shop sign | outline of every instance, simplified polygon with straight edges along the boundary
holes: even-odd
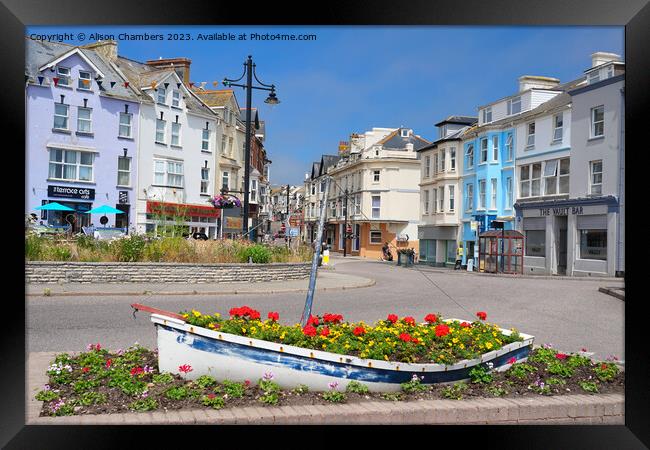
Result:
[[[65,186],[48,185],[48,197],[70,198],[90,200],[95,200],[95,189],[91,188],[85,188]]]
[[[583,206],[574,206],[572,207],[565,207],[543,208],[539,208],[539,216],[566,216],[570,214],[573,215],[583,215]]]
[[[119,191],[119,204],[127,204],[129,203],[128,196],[128,191]]]
[[[241,230],[243,226],[243,218],[241,217],[236,217],[226,216],[225,219],[225,229],[232,229]]]
[[[209,206],[205,206],[185,204],[168,203],[151,201],[147,201],[147,207],[146,212],[152,214],[159,214],[176,217],[188,217],[192,216],[199,217],[219,217],[222,210]]]

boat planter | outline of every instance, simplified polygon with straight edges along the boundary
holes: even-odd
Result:
[[[220,381],[225,380],[255,382],[270,370],[274,376],[273,380],[285,389],[292,389],[302,383],[314,391],[327,391],[331,382],[338,382],[337,390],[343,391],[349,382],[353,380],[366,384],[370,390],[381,392],[400,391],[402,383],[410,381],[416,374],[424,385],[453,383],[470,378],[469,373],[476,365],[490,362],[494,370],[504,371],[512,365],[512,357],[518,362],[525,361],[532,348],[534,336],[519,333],[524,340],[508,344],[495,351],[488,352],[475,359],[460,361],[452,365],[438,364],[419,364],[384,361],[309,349],[215,331],[186,323],[180,315],[171,316],[162,312],[152,311],[151,319],[157,330],[159,372],[179,373],[179,366],[189,364],[193,370],[184,376],[189,379],[195,379],[202,375],[209,375]],[[501,329],[503,334],[510,335],[511,331]],[[461,321],[458,319],[448,319],[444,322]]]

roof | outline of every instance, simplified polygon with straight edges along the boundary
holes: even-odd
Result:
[[[432,143],[428,145],[422,147],[415,151],[422,151],[431,149],[436,147],[440,143],[453,140],[461,140],[463,135],[467,130],[472,127],[466,126],[462,128],[445,137],[438,139]]]
[[[320,163],[319,176],[326,174],[329,167],[334,166],[335,166],[338,161],[340,160],[340,156],[336,155],[322,155]]]
[[[138,102],[139,96],[133,86],[125,87],[124,81],[119,72],[112,67],[100,54],[93,50],[57,42],[43,41],[26,38],[25,73],[29,78],[29,83],[33,85],[41,85],[38,80],[38,76],[45,76],[42,86],[49,86],[53,83],[50,79],[55,73],[52,68],[40,72],[39,68],[48,65],[63,56],[75,50],[89,61],[104,74],[100,95],[110,97],[114,96]],[[115,82],[112,88],[110,82]]]
[[[199,96],[204,103],[211,107],[221,107],[226,106],[229,102],[231,97],[235,95],[232,89],[218,90],[202,90],[198,88],[194,88],[193,92]]]
[[[256,108],[251,108],[251,112],[252,120],[255,126],[255,129],[258,130],[260,129],[260,124],[258,112]],[[246,122],[246,114],[247,108],[240,108],[240,121],[245,124]]]
[[[440,122],[436,123],[435,126],[440,126],[447,123],[460,124],[470,125],[478,121],[478,117],[462,116],[450,116]]]
[[[411,133],[406,137],[401,137],[401,130],[406,128],[402,127],[392,132],[376,144],[383,145],[383,148],[393,150],[406,150],[406,144],[411,143],[416,151],[429,144],[430,142],[422,138]]]
[[[311,179],[313,180],[319,176],[320,168],[320,162],[313,162],[312,165]]]

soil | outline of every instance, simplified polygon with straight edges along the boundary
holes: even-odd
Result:
[[[153,375],[157,373],[157,354],[146,349],[138,363],[142,367],[148,365],[154,368],[154,373],[143,375],[140,379],[148,383],[148,397],[158,400],[158,410],[171,410],[211,408],[202,404],[201,397],[214,393],[225,398],[224,408],[251,406],[323,405],[332,403],[322,398],[320,392],[299,393],[285,390],[279,392],[277,405],[262,403],[259,399],[263,393],[254,380],[243,390],[243,397],[227,396],[223,383],[207,388],[201,388],[193,382],[175,375],[172,382],[164,384],[151,382]],[[624,393],[624,372],[620,372],[610,381],[602,382],[595,377],[591,367],[576,367],[573,376],[565,378],[547,373],[545,363],[530,362],[526,363],[535,368],[535,372],[527,373],[524,378],[519,379],[507,372],[492,372],[493,380],[489,384],[464,382],[465,389],[461,393],[461,399],[482,398],[510,398],[533,397],[543,395],[556,395],[589,394],[578,383],[582,381],[596,382],[598,393]],[[107,401],[102,404],[86,406],[80,405],[74,407],[74,414],[103,414],[133,412],[128,405],[142,397],[127,395],[118,388],[108,386],[109,378],[102,378],[98,387],[91,390],[106,395]],[[356,403],[376,400],[385,401],[404,401],[429,400],[449,398],[450,385],[426,386],[424,390],[411,393],[403,392],[388,394],[370,392],[366,394],[346,393],[345,403]],[[68,384],[59,384],[50,379],[50,389],[58,390],[59,396],[67,403],[80,397],[74,391],[72,384],[79,379],[93,379],[92,375],[83,374],[79,365],[73,363],[72,382]],[[168,388],[186,386],[195,395],[179,400],[172,400],[164,395]],[[538,393],[531,388],[539,377],[551,389],[545,393]],[[53,416],[51,407],[56,401],[49,402],[45,401],[40,416]],[[561,385],[548,385],[548,378],[561,379],[565,383]],[[119,357],[115,354],[106,354],[105,359]]]

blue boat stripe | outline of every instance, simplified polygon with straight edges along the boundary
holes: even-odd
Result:
[[[178,334],[177,339],[178,343],[184,344],[193,349],[210,353],[233,356],[252,362],[334,377],[368,382],[401,384],[410,381],[415,374],[426,384],[452,382],[469,378],[469,372],[474,366],[467,368],[436,372],[399,371],[379,368],[362,367],[345,363],[340,363],[253,347],[231,342],[209,338],[160,324],[155,324],[167,330]],[[495,368],[505,364],[513,357],[520,359],[528,356],[532,346],[524,346],[485,362],[492,362]],[[187,338],[188,333],[193,337],[192,343]]]

